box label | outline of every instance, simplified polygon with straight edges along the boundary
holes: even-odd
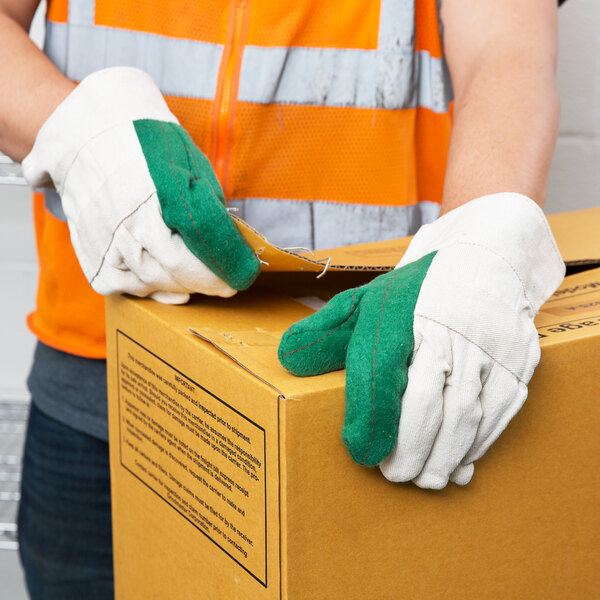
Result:
[[[119,398],[120,447],[121,465],[146,485],[226,553],[251,575],[266,587],[266,529],[265,430],[197,383],[118,330],[117,335]]]
[[[538,333],[538,337],[541,339],[569,332],[585,330],[594,327],[600,326],[600,315],[593,315],[589,317],[582,317],[578,319],[557,321],[556,323],[549,324],[537,327]]]
[[[600,326],[600,281],[591,281],[558,289],[553,295],[540,309],[537,327],[540,339],[556,336],[577,331],[582,332],[591,328]]]

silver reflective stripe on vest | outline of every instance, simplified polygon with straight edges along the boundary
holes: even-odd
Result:
[[[437,218],[440,208],[438,204],[426,201],[411,206],[379,206],[320,201],[285,200],[262,198],[250,198],[242,200],[229,200],[228,207],[237,209],[237,215],[257,230],[273,244],[283,247],[292,247],[297,246],[311,249],[319,249],[398,238],[415,233],[421,225],[432,222]],[[59,195],[53,190],[43,190],[46,209],[56,218],[62,221],[67,221]]]
[[[253,198],[243,200],[230,200],[227,206],[238,209],[237,215],[242,218],[274,244],[283,247],[292,247],[297,246],[312,249],[319,249],[398,238],[415,233],[421,225],[434,221],[439,213],[439,204],[425,201],[411,206],[378,206],[319,201],[307,201]]]
[[[419,106],[445,113],[452,98],[450,78],[444,59],[432,58],[427,51],[414,52],[414,0],[381,0],[378,46],[376,50],[294,47],[290,48],[246,46],[243,55],[238,97],[242,101],[263,104],[275,103],[326,106],[357,106],[363,108],[399,109]],[[134,66],[148,72],[165,94],[205,99],[214,98],[223,49],[222,45],[94,25],[94,3],[87,0],[70,0],[68,25],[47,21],[46,53],[70,79],[80,80],[92,72],[111,66]]]
[[[241,101],[265,104],[271,103],[328,106],[393,109],[411,108],[419,106],[438,112],[446,112],[452,97],[449,74],[444,60],[431,57],[428,52],[414,53],[412,49],[400,48],[390,53],[380,51],[319,48],[270,48],[247,46],[244,53],[238,96]]]
[[[95,0],[69,0],[68,9],[68,19],[70,24],[77,25],[82,25],[86,26],[94,23],[95,15]]]
[[[223,49],[220,45],[181,39],[169,38],[157,35],[98,26],[83,26],[54,23],[47,21],[45,52],[59,69],[71,79],[79,81],[91,73],[104,68],[119,66],[132,66],[142,69],[152,77],[164,94],[212,100],[215,96],[219,66]]]
[[[380,16],[378,36],[378,49],[383,50],[391,50],[395,48],[413,48],[414,38],[415,6],[415,2],[420,0],[381,0],[380,5]]]
[[[44,195],[45,206],[48,211],[57,219],[66,222],[67,218],[64,212],[61,199],[58,193],[54,190],[45,189],[36,191],[41,191]]]

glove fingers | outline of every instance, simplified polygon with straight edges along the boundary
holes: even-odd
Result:
[[[204,179],[190,181],[189,192],[189,200],[182,197],[181,201],[170,205],[167,213],[163,208],[163,214],[166,223],[180,234],[189,249],[220,278],[235,290],[247,289],[260,273],[260,264],[254,253],[244,239],[222,203],[212,192]]]
[[[135,272],[131,271],[123,261],[122,257],[114,247],[111,247],[104,257],[101,267],[97,274],[90,280],[90,284],[96,292],[102,295],[109,295],[117,293],[126,293],[140,297],[145,297],[153,291],[146,282],[142,281]]]
[[[150,298],[155,300],[164,304],[184,304],[188,302],[190,298],[190,294],[181,293],[177,293],[161,291],[157,291],[150,294]]]
[[[97,292],[103,295],[118,293],[127,293],[141,297],[151,296],[155,300],[165,303],[180,304],[187,302],[192,292],[228,297],[236,293],[189,252],[177,234],[171,234],[161,221],[160,227],[167,232],[167,236],[173,236],[179,255],[180,269],[175,272],[186,269],[183,276],[184,282],[179,281],[152,256],[126,228],[122,227],[116,232],[113,243],[104,258],[100,270],[90,283]],[[160,256],[174,252],[173,248],[163,249]],[[190,265],[185,268],[186,261]]]
[[[481,390],[482,371],[490,360],[485,353],[459,335],[451,334],[453,362],[452,369],[446,380],[443,395],[443,416],[441,425],[428,458],[421,472],[413,481],[420,487],[434,489],[441,489],[446,486],[450,476],[462,460],[474,441],[482,415],[482,409],[479,397]]]
[[[520,410],[527,397],[527,386],[499,364],[495,363],[484,385],[480,396],[483,414],[475,440],[463,460],[463,464],[471,463],[481,457],[502,432],[516,413]]]
[[[381,471],[388,480],[396,482],[410,481],[420,473],[429,455],[442,421],[443,391],[447,375],[450,371],[450,342],[447,330],[433,322],[417,317],[415,321],[415,352],[413,361],[408,371],[408,383],[402,399],[402,412],[400,418],[397,444],[392,454],[379,465]]]
[[[458,485],[464,485],[468,484],[471,480],[474,472],[474,467],[473,463],[468,463],[470,464],[462,465],[463,464],[458,465],[451,475],[449,480]]]
[[[294,375],[307,376],[320,374],[344,368],[348,345],[358,316],[360,299],[364,293],[364,288],[356,288],[338,294],[324,307],[312,315],[294,324],[283,334],[278,351],[278,356],[282,365]]]
[[[156,187],[164,221],[172,229],[180,234],[189,250],[232,288],[238,290],[248,288],[260,272],[260,263],[243,238],[224,206],[222,192],[214,194],[214,175],[208,161],[198,164],[191,152],[189,138],[181,136],[182,128],[175,124],[141,119],[134,124],[152,179]]]
[[[169,229],[163,221],[157,199],[149,200],[136,211],[136,218],[127,220],[124,224],[132,239],[138,242],[156,262],[160,264],[163,275],[160,281],[163,287],[157,288],[165,291],[199,293],[224,297],[230,297],[235,294],[236,290],[232,288],[213,272],[187,248],[180,235]],[[141,278],[151,283],[156,280],[151,277],[158,277],[158,273],[148,273],[144,275],[144,265],[140,260],[140,264],[131,265],[132,270],[138,272]]]
[[[407,372],[412,357],[414,345],[413,323],[415,306],[424,279],[436,253],[432,253],[402,268],[378,277],[369,284],[361,303],[359,317],[348,349],[346,377],[346,408],[342,437],[351,456],[357,463],[372,466],[378,464],[392,452],[396,444],[401,407],[401,399],[407,385],[408,377]]]
[[[157,291],[189,295],[188,290],[173,280],[155,260],[124,231],[120,231],[115,236],[115,242],[105,257],[100,270],[97,275],[91,282],[93,288],[99,293],[105,295],[115,293],[126,293],[141,297],[145,297]],[[127,258],[123,259],[122,251],[127,252]]]
[[[360,311],[353,335],[349,345],[346,366],[346,406],[342,438],[353,460],[358,463],[371,466],[379,463],[393,451],[397,439],[402,395],[407,385],[407,373],[414,346],[413,331],[413,308],[410,296],[410,278],[403,277],[401,271],[394,271],[370,283],[361,303]]]

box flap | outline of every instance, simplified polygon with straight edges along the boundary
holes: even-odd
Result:
[[[189,329],[191,333],[214,346],[218,350],[230,358],[240,366],[272,388],[283,396],[284,392],[260,374],[256,368],[252,369],[249,365],[256,361],[266,366],[276,353],[282,332],[270,332],[258,327],[239,331],[235,330],[217,330],[205,327],[194,327]]]
[[[562,255],[567,265],[594,264],[600,266],[600,207],[549,215],[548,220]]]
[[[413,236],[391,240],[313,251],[303,248],[280,248],[270,243],[258,232],[238,217],[232,215],[245,239],[263,262],[262,272],[279,272],[302,271],[315,272],[319,278],[329,271],[362,271],[385,272],[394,268],[406,250]],[[559,213],[547,217],[562,255],[568,266],[600,266],[600,207],[564,213]]]
[[[409,244],[411,237],[403,238],[380,242],[355,245],[316,251],[312,251],[306,248],[281,248],[272,244],[257,231],[237,216],[231,215],[245,239],[261,260],[263,272],[278,272],[305,271],[318,273],[317,278],[329,271],[366,271],[383,272],[391,270],[397,263]]]

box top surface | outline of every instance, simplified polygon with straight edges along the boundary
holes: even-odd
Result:
[[[317,392],[344,387],[344,370],[315,377],[296,377],[288,373],[280,364],[277,357],[277,349],[282,333],[295,322],[311,314],[314,310],[283,294],[271,290],[253,289],[229,299],[196,296],[189,305],[180,306],[164,305],[151,300],[125,299],[129,310],[144,311],[149,318],[160,321],[160,326],[172,329],[184,336],[197,348],[210,344],[219,352],[226,355],[251,374],[287,398],[302,398]],[[542,349],[555,344],[569,343],[580,338],[600,335],[600,268],[567,277],[558,290],[541,309],[536,319]]]
[[[185,305],[165,305],[151,300],[123,298],[123,320],[127,320],[131,311],[144,312],[144,318],[154,320],[153,329],[166,327],[185,337],[199,352],[211,345],[221,354],[225,354],[254,377],[259,379],[283,396],[299,398],[310,393],[344,386],[344,372],[340,371],[310,378],[295,377],[286,371],[277,360],[277,349],[282,333],[295,322],[315,312],[301,303],[283,294],[267,290],[252,289],[228,299],[194,296],[191,302]],[[116,298],[107,303],[110,311],[112,304],[122,302]]]

